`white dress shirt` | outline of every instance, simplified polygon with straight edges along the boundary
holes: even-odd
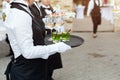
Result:
[[[87,15],[88,16],[90,16],[90,14],[92,10],[94,7],[94,0],[90,0],[88,4]],[[102,1],[101,0],[98,1],[98,0],[95,0],[95,2],[98,6],[99,4],[99,2],[100,1],[100,6],[102,6]]]
[[[11,8],[13,9],[10,9],[10,13],[7,18],[5,23],[7,31],[11,46],[14,52],[15,58],[20,57],[18,56],[22,55],[26,58],[28,59],[41,58],[46,59],[51,55],[57,52],[63,52],[71,48],[71,47],[61,42],[59,43],[46,46],[47,45],[40,45],[34,46],[33,42],[33,38],[31,37],[33,37],[32,26],[32,20],[31,16],[27,13],[21,10],[15,8]],[[27,3],[21,0],[19,1],[22,3],[28,5]],[[30,12],[28,7],[24,8]]]

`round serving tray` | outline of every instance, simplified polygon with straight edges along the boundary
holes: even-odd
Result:
[[[70,45],[72,47],[77,47],[83,44],[84,40],[84,39],[78,36],[74,35],[70,35],[70,41],[63,42],[66,43],[68,45]],[[54,43],[51,41],[49,41],[49,38],[52,36],[48,35],[47,35],[45,39],[45,42],[47,45],[52,44]]]

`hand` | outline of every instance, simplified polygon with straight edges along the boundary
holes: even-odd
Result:
[[[60,42],[56,44],[59,46],[57,46],[58,48],[58,52],[61,52],[59,53],[64,52],[72,48],[68,45],[62,42]]]

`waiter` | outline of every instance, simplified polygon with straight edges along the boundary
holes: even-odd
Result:
[[[50,4],[50,0],[41,0],[40,7],[40,9],[42,13],[42,18],[44,21],[44,18],[48,15],[55,13],[55,11],[53,11],[53,9],[51,5]],[[47,34],[51,34],[51,30],[50,29],[46,29],[47,33]]]
[[[14,56],[10,62],[5,73],[7,78],[7,80],[49,80],[48,77],[48,67],[46,66],[48,57],[51,55],[56,54],[56,52],[61,52],[59,53],[65,52],[65,51],[70,49],[71,47],[63,43],[62,42],[46,46],[44,40],[45,36],[45,32],[44,23],[41,21],[37,22],[37,21],[34,15],[32,15],[30,9],[29,11],[29,6],[33,4],[34,0],[15,0],[11,3],[11,7],[10,12],[5,22],[6,26],[6,28],[9,40],[14,53]]]
[[[40,21],[38,20],[43,20],[47,14],[48,15],[54,13],[54,12],[51,6],[50,5],[50,0],[41,0],[40,4],[39,2],[34,2],[34,3],[30,8],[33,15],[36,16],[37,20]],[[61,57],[59,53],[57,53],[55,54],[50,56],[47,61],[48,72],[48,76],[49,80],[53,80],[52,75],[53,75],[53,71],[56,69],[62,68],[62,64]],[[48,31],[47,34],[50,34]],[[49,31],[49,30],[50,29],[46,30]]]
[[[97,36],[97,31],[98,25],[102,24],[101,23],[101,14],[100,10],[101,12],[100,8],[101,4],[101,0],[90,0],[88,5],[87,16],[91,15],[92,20],[93,24],[93,38],[96,38]]]

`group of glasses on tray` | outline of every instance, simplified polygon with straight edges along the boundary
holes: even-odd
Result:
[[[54,43],[60,42],[61,41],[65,41],[63,42],[71,40],[70,39],[70,33],[71,29],[69,29],[65,30],[64,25],[65,17],[64,13],[61,13],[57,14],[51,14],[46,16],[43,21],[45,22],[46,29],[47,28],[51,30],[51,39],[53,42]],[[54,28],[54,32],[53,30]]]

